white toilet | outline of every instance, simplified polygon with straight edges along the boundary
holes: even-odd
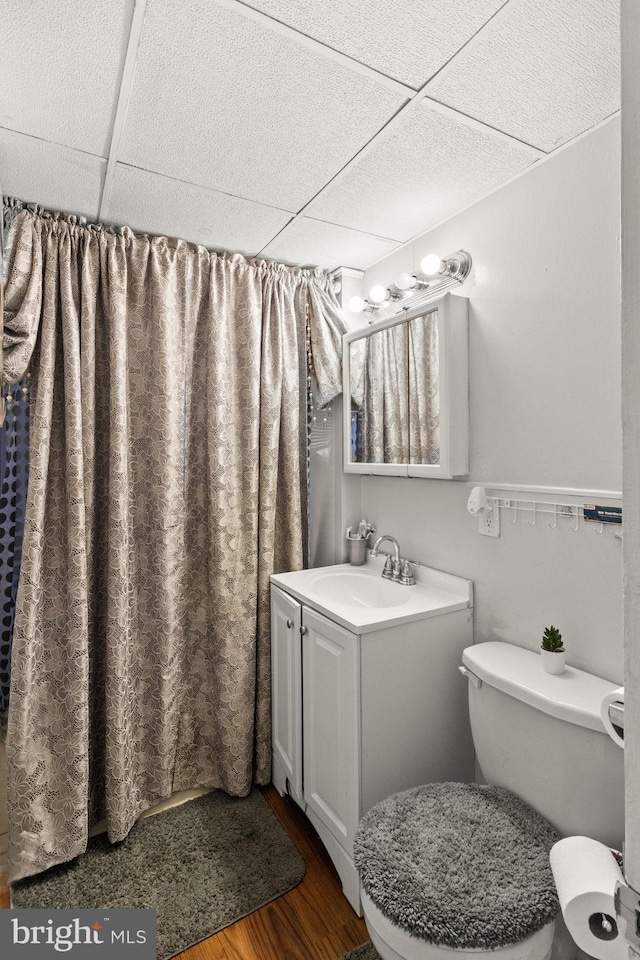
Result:
[[[510,644],[489,641],[469,647],[463,652],[461,672],[468,678],[470,720],[476,754],[482,777],[488,784],[506,788],[548,820],[561,836],[586,835],[616,849],[621,849],[624,823],[624,790],[623,753],[605,733],[600,716],[600,702],[616,685],[569,666],[560,677],[544,673],[540,655]],[[490,949],[457,948],[431,942],[412,934],[384,914],[362,882],[363,911],[370,937],[382,960],[450,960],[456,953],[467,958],[488,954],[501,960],[543,960],[550,956],[554,930],[553,920],[523,939]],[[400,852],[410,858],[411,850]],[[361,881],[366,871],[360,868]]]

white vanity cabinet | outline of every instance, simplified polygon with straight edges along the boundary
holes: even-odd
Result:
[[[356,911],[360,912],[359,880],[353,862],[353,840],[361,817],[374,803],[397,791],[424,783],[451,780],[473,781],[473,753],[468,718],[466,682],[458,670],[462,650],[472,642],[471,584],[451,578],[467,587],[446,604],[441,594],[427,612],[408,612],[404,604],[384,610],[358,612],[338,603],[333,610],[313,589],[322,570],[278,575],[271,578],[273,782],[282,795],[287,793],[302,807],[326,847],[342,880],[344,892]],[[325,569],[332,574],[343,569],[347,583],[351,567],[342,565]],[[415,588],[394,586],[408,592]],[[415,607],[417,593],[410,596]]]
[[[317,819],[344,850],[351,850],[359,819],[359,645],[357,636],[272,586],[272,703],[274,782],[282,794],[287,790],[298,803],[303,802],[315,823]]]

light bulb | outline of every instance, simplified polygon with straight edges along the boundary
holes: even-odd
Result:
[[[441,257],[436,254],[428,254],[421,260],[421,271],[427,276],[431,276],[437,274],[440,270],[442,262]]]
[[[364,299],[359,296],[352,296],[348,302],[348,307],[351,312],[356,313],[360,312],[364,309],[365,303]]]
[[[403,291],[413,288],[416,282],[414,276],[407,272],[402,272],[396,277],[395,284],[396,288]]]
[[[380,304],[386,299],[387,295],[387,290],[383,285],[378,284],[373,286],[370,290],[369,295],[370,299],[373,303]]]

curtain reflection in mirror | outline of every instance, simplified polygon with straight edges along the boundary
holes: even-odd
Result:
[[[355,408],[352,420],[352,446],[355,462],[408,463],[409,445],[408,395],[408,368],[409,354],[407,325],[403,323],[375,333],[361,341],[355,341],[364,350],[362,386],[355,390],[362,397],[360,409]]]
[[[351,461],[355,463],[416,464],[440,464],[440,420],[438,311],[434,310],[409,322],[404,321],[350,343],[351,429]]]
[[[409,383],[410,409],[410,463],[435,464],[440,463],[440,409],[439,386],[439,353],[437,311],[433,311],[424,316],[413,319],[410,324]]]

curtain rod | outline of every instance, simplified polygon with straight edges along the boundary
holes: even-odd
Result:
[[[3,222],[4,232],[8,234],[13,222],[20,212],[26,210],[37,215],[46,215],[68,221],[97,232],[101,231],[118,236],[124,236],[124,231],[131,228],[120,225],[106,224],[99,221],[89,221],[85,216],[50,209],[36,203],[28,202],[12,196],[2,196],[3,206]],[[274,260],[270,260],[256,256],[247,256],[236,251],[230,251],[220,248],[211,250],[202,244],[182,238],[144,232],[143,236],[169,240],[195,247],[201,247],[209,252],[222,256],[242,256],[247,262],[252,261],[282,267],[288,270],[299,270],[304,275],[318,273],[325,277],[336,295],[340,292],[340,281],[328,270],[320,267],[293,265]],[[140,236],[135,230],[130,230],[136,236]]]

